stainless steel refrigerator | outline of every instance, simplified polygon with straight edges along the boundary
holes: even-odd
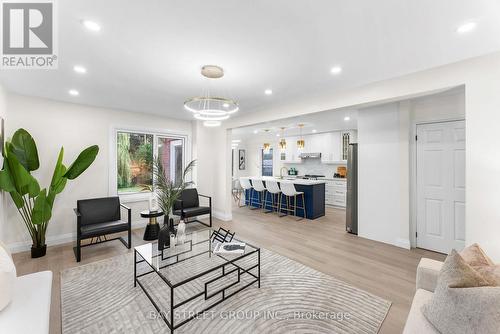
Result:
[[[358,182],[358,148],[357,143],[352,143],[354,144],[349,144],[348,152],[347,167],[347,187],[346,210],[346,231],[353,234],[358,234],[358,200],[357,196]]]

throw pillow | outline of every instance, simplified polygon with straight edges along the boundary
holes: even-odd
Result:
[[[480,333],[489,334],[497,333],[500,326],[500,288],[488,286],[488,282],[465,261],[456,251],[452,251],[446,259],[439,274],[436,290],[430,301],[422,306],[421,311],[430,323],[442,334],[471,334]]]
[[[15,281],[16,275],[16,269],[13,262],[11,258],[7,252],[3,247],[0,247],[0,311],[4,309],[10,302],[12,297],[12,292],[14,288]]]
[[[475,270],[484,278],[489,282],[489,285],[494,286],[500,286],[500,265],[494,265],[490,266],[486,266],[474,267]]]
[[[473,267],[484,266],[494,265],[494,263],[485,253],[477,243],[475,243],[462,250],[460,254],[463,259],[464,259],[466,263]]]

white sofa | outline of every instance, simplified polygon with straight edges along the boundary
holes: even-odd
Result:
[[[45,334],[49,333],[49,323],[51,299],[52,275],[52,271],[44,271],[17,277],[15,281],[12,299],[5,309],[0,311],[0,333],[16,333]]]
[[[438,275],[443,263],[432,259],[422,258],[417,268],[416,283],[416,291],[403,333],[404,334],[439,334],[432,324],[428,322],[420,310],[423,305],[430,300],[436,287]]]

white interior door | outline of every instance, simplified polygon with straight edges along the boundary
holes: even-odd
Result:
[[[460,250],[464,247],[465,241],[465,121],[459,121],[417,125],[417,243],[418,247],[448,254],[453,248]]]

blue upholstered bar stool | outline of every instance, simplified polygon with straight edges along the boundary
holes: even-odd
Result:
[[[253,193],[253,188],[249,178],[247,177],[240,177],[239,181],[245,195],[244,198],[245,198],[244,203],[245,204],[241,205],[241,199],[239,207],[248,206],[250,207]],[[249,194],[249,196],[247,199],[247,190]],[[243,197],[244,196],[240,197],[243,198]]]
[[[273,180],[266,180],[265,186],[266,188],[266,195],[264,199],[264,208],[265,208],[269,207],[269,201],[270,203],[271,210],[266,212],[266,213],[270,213],[274,211],[275,209],[278,214],[279,214],[279,210],[278,209],[281,205],[281,191],[277,182]],[[268,194],[272,195],[271,196],[270,202],[268,199]]]
[[[266,195],[266,188],[263,183],[264,182],[260,179],[255,178],[251,179],[253,190],[259,194],[257,202],[255,202],[255,200],[253,196],[252,195],[251,200],[250,204],[252,210],[253,209],[255,204],[259,205],[258,209],[259,208],[263,208],[265,193]]]
[[[297,209],[303,210],[304,218],[307,218],[306,210],[305,205],[305,196],[303,192],[297,191],[294,184],[290,182],[281,182],[280,187],[283,195],[285,195],[286,201],[286,208],[280,208],[280,212],[285,210],[286,214],[291,213],[295,216],[297,216]],[[297,199],[298,195],[302,197],[302,206],[297,206]],[[293,203],[291,202],[293,197]]]

